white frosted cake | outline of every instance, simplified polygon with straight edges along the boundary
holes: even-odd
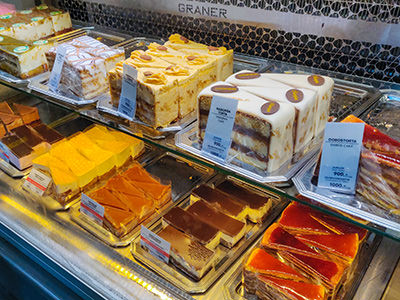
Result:
[[[232,142],[230,151],[230,155],[244,162],[255,166],[263,170],[270,172],[277,170],[286,162],[291,159],[293,152],[293,126],[295,118],[295,108],[290,104],[267,101],[230,84],[223,82],[217,82],[206,88],[198,95],[199,133],[201,141],[203,139],[213,96],[217,95],[224,97],[238,100],[238,107],[232,133]]]
[[[323,132],[327,121],[329,116],[330,103],[332,95],[334,83],[333,79],[325,76],[317,75],[289,74],[266,73],[265,76],[269,78],[294,87],[299,88],[304,88],[314,90],[317,94],[317,109],[315,123],[315,130],[314,135],[317,136]]]
[[[316,93],[312,90],[288,87],[289,88],[270,88],[264,87],[242,86],[239,88],[267,100],[285,103],[292,105],[295,108],[296,112],[294,127],[294,152],[297,153],[312,140],[314,131],[316,104],[317,104],[316,97]]]
[[[281,88],[285,89],[290,88],[290,86],[281,82],[270,79],[266,73],[259,73],[246,70],[242,70],[228,77],[225,81],[226,82],[236,86],[251,86],[269,88]]]

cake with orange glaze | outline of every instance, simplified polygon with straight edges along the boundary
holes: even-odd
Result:
[[[332,234],[332,231],[314,219],[310,214],[313,210],[307,206],[301,204],[296,202],[293,202],[285,209],[280,218],[278,222],[280,225],[293,234]]]
[[[117,236],[122,236],[127,233],[131,231],[137,224],[137,216],[133,213],[129,211],[123,210],[117,208],[106,206],[104,212],[104,222],[107,228],[111,229],[113,233]]]

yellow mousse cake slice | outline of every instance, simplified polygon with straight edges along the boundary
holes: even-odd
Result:
[[[66,141],[62,141],[54,145],[50,151],[51,156],[53,156],[59,159],[65,163],[65,165],[69,167],[78,180],[78,184],[81,189],[86,189],[91,187],[97,180],[97,169],[94,163],[90,161],[79,153],[70,143]]]
[[[111,152],[103,149],[93,142],[86,136],[82,133],[79,133],[71,138],[70,137],[69,143],[75,147],[75,149],[87,159],[93,162],[96,166],[98,173],[99,179],[107,178],[113,174],[116,170],[116,160],[114,154]]]
[[[72,171],[64,166],[63,162],[55,158],[51,157],[49,161],[49,168],[53,182],[54,191],[56,199],[62,203],[66,202],[70,199],[74,197],[79,194],[80,190],[78,183],[78,178],[74,175]]]
[[[124,141],[130,143],[131,155],[133,159],[137,158],[144,151],[145,145],[144,147],[144,142],[141,140],[124,133],[118,131],[112,130],[108,132],[115,137],[117,141]],[[135,134],[138,136],[143,137],[142,133],[140,132]]]

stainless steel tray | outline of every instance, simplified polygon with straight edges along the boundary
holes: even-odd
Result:
[[[62,103],[66,103],[66,104],[79,107],[79,106],[83,106],[95,103],[102,99],[111,99],[109,93],[105,93],[94,98],[89,100],[81,98],[69,92],[63,91],[59,91],[55,92],[51,91],[47,85],[50,77],[50,72],[46,72],[31,79],[29,83],[28,88],[32,90],[50,97]]]
[[[175,144],[178,148],[182,149],[203,159],[209,161],[222,168],[227,169],[261,183],[280,183],[289,181],[313,155],[320,149],[321,143],[320,139],[315,139],[310,142],[302,152],[304,153],[300,158],[296,158],[294,162],[290,161],[285,163],[279,170],[270,173],[240,161],[233,157],[228,157],[227,161],[224,162],[213,158],[204,154],[201,150],[197,134],[198,123],[195,122],[175,135]]]
[[[320,188],[313,183],[314,169],[318,159],[318,154],[311,159],[297,175],[293,178],[293,182],[301,195],[305,196],[318,202],[342,211],[349,214],[398,232],[400,231],[400,215],[395,215],[380,207],[374,205],[358,194],[354,195],[348,195],[334,192],[324,188]]]
[[[8,83],[14,84],[17,85],[28,85],[29,81],[29,79],[22,79],[12,75],[2,70],[0,70],[0,80],[2,80]]]
[[[206,292],[246,250],[273,221],[281,212],[283,208],[287,205],[287,201],[264,191],[263,194],[273,198],[273,203],[269,215],[265,221],[261,224],[255,224],[247,221],[247,228],[245,236],[232,248],[230,249],[221,245],[217,246],[216,250],[218,256],[217,261],[213,268],[206,273],[198,282],[171,263],[165,264],[150,254],[140,246],[140,235],[133,241],[131,251],[136,260],[153,270],[179,288],[191,294],[197,294]],[[156,233],[162,229],[162,222],[161,219],[148,229]],[[180,207],[187,207],[190,203],[190,197],[181,202]],[[243,183],[241,185],[247,185]]]
[[[380,244],[382,237],[371,233],[368,238],[363,244],[359,252],[358,257],[357,265],[349,287],[343,298],[340,300],[351,300],[355,294],[361,281],[365,274],[374,255]],[[240,265],[228,279],[222,284],[224,289],[224,294],[226,299],[237,300],[257,300],[258,298],[256,295],[248,294],[245,290],[242,283],[242,265]],[[244,254],[243,265],[246,260],[248,256],[254,247],[248,250],[245,256]],[[260,239],[256,245],[258,245],[261,239]]]
[[[98,224],[86,216],[80,213],[80,203],[76,203],[72,208],[70,212],[71,219],[83,228],[107,244],[114,247],[123,247],[129,245],[140,233],[140,224],[147,227],[151,226],[173,207],[181,202],[186,197],[188,192],[195,186],[202,183],[211,176],[212,171],[204,167],[195,169],[189,166],[186,162],[177,159],[173,156],[164,153],[161,157],[157,158],[144,166],[147,171],[158,178],[163,182],[168,180],[172,184],[171,193],[171,201],[166,204],[162,207],[154,212],[144,220],[136,225],[132,231],[122,237],[118,237],[113,234],[104,227]],[[172,173],[171,170],[178,170]]]
[[[383,96],[367,111],[363,114],[360,118],[368,124],[376,128],[394,139],[400,141],[400,91],[396,90],[382,90]]]

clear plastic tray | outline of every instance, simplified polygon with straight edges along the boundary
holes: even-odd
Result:
[[[50,77],[50,72],[46,72],[31,79],[29,83],[28,88],[32,90],[50,97],[64,103],[74,106],[83,106],[95,103],[102,99],[111,99],[109,93],[105,93],[90,100],[81,98],[73,94],[68,92],[60,91],[55,92],[51,91],[47,85]]]
[[[140,224],[149,227],[153,224],[173,207],[181,202],[187,195],[190,190],[195,186],[202,183],[210,177],[211,171],[205,168],[195,170],[183,161],[177,159],[173,156],[165,154],[154,160],[145,166],[145,169],[163,182],[167,181],[171,183],[171,200],[162,207],[156,210],[144,220],[136,225],[131,232],[121,237],[117,237],[101,225],[95,222],[85,215],[80,213],[80,203],[76,203],[72,208],[70,214],[73,221],[108,245],[115,247],[123,247],[129,245],[140,233]],[[170,172],[171,169],[178,170],[175,172]]]
[[[392,90],[383,90],[383,97],[365,113],[361,117],[361,119],[370,125],[376,128],[385,134],[399,141],[400,141],[400,91]]]
[[[321,143],[320,139],[312,140],[308,146],[300,152],[304,154],[293,159],[294,162],[290,161],[286,163],[279,169],[271,173],[257,168],[248,164],[242,162],[232,157],[228,157],[227,161],[223,162],[219,160],[211,158],[211,157],[202,153],[197,134],[198,123],[195,122],[175,135],[175,144],[177,147],[196,155],[205,160],[211,161],[214,164],[247,177],[258,182],[265,183],[286,182],[290,180],[300,169],[320,148]]]
[[[12,75],[2,70],[0,70],[0,80],[2,80],[8,83],[11,83],[17,85],[28,85],[30,79],[22,79]]]
[[[358,264],[355,271],[347,290],[344,296],[341,300],[351,300],[355,294],[360,283],[365,274],[372,259],[382,239],[382,237],[374,234],[370,234],[367,240],[364,242],[358,255]],[[226,281],[223,285],[224,287],[224,292],[226,299],[237,300],[258,300],[258,297],[255,295],[246,293],[242,283],[242,265],[240,265],[234,272]],[[247,253],[243,261],[244,262],[249,254],[250,254],[254,247],[252,247]]]
[[[22,171],[18,169],[14,166],[1,158],[0,159],[0,169],[13,178],[19,178],[23,177],[28,174],[29,174],[31,168],[25,169],[27,170],[22,170]]]
[[[275,219],[286,205],[287,201],[283,200],[272,194],[263,192],[263,194],[273,199],[273,201],[269,215],[262,224],[255,224],[247,221],[246,235],[231,249],[219,244],[216,249],[217,253],[217,263],[198,281],[187,275],[187,274],[171,263],[165,264],[153,256],[140,246],[140,236],[137,237],[132,244],[132,254],[137,260],[153,270],[179,288],[189,293],[196,294],[206,292],[226,271],[236,259],[240,257],[246,250]],[[161,219],[148,229],[156,233],[162,229],[162,222]],[[190,204],[190,197],[181,202],[180,207],[185,208]],[[241,185],[247,185],[243,183]]]
[[[384,209],[374,205],[359,194],[353,195],[348,195],[334,192],[327,189],[318,187],[313,179],[315,166],[317,162],[318,154],[311,159],[297,175],[293,178],[293,182],[298,190],[300,194],[325,205],[329,206],[365,220],[395,231],[400,231],[400,215],[395,215],[390,213]]]

